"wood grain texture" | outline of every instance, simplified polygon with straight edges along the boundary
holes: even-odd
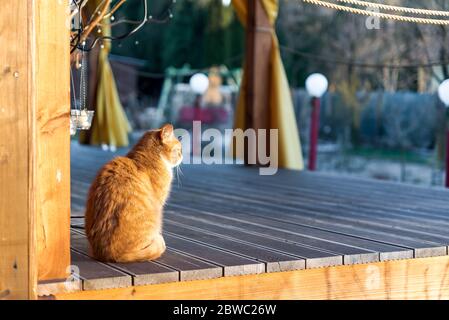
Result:
[[[193,299],[197,300],[206,299],[332,299],[410,299],[449,299],[449,278],[447,274],[449,267],[449,256],[428,258],[382,262],[371,264],[345,266],[257,275],[251,275],[217,279],[176,283],[99,291],[87,291],[71,294],[56,294],[55,299]]]
[[[0,13],[0,154],[0,299],[27,299],[36,297],[36,274],[34,220],[35,213],[34,198],[36,159],[34,155],[35,144],[34,127],[35,120],[34,81],[33,75],[35,71],[32,50],[34,30],[34,9],[30,1],[22,0],[4,0]]]
[[[36,63],[36,132],[37,146],[36,150],[37,172],[36,200],[37,210],[38,267],[39,280],[62,279],[67,276],[67,269],[70,264],[70,135],[70,56],[69,35],[67,1],[34,1],[36,5],[36,44],[35,53],[37,58]]]
[[[58,281],[51,280],[45,281],[39,281],[38,283],[37,290],[38,296],[43,298],[50,297],[55,294],[62,293],[70,293],[77,292],[83,290],[83,284],[82,280],[74,277],[69,280],[65,279]]]
[[[46,279],[65,278],[67,268],[70,263],[69,240],[70,206],[70,182],[69,91],[69,31],[66,24],[67,3],[62,1],[41,1],[7,0],[2,3],[0,15],[0,91],[0,190],[0,251],[2,256],[0,260],[0,290],[5,298],[35,298],[37,293],[37,279]]]

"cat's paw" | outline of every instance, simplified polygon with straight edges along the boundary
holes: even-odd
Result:
[[[155,237],[151,245],[151,249],[152,253],[149,258],[148,260],[154,260],[160,258],[166,250],[166,246],[164,238],[163,239],[162,235],[157,235],[159,236]]]
[[[166,244],[164,239],[162,235],[158,235],[157,240],[157,242],[159,246],[160,251],[163,253],[165,252],[166,248]]]

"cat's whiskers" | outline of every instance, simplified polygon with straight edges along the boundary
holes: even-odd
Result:
[[[182,176],[182,172],[180,166],[180,165],[176,167],[176,177],[178,185],[178,187],[181,187],[182,185],[180,177],[180,172]]]
[[[185,176],[184,175],[182,171],[181,166],[178,166],[178,169],[181,176]]]

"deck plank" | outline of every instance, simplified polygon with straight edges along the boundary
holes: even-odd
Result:
[[[198,228],[188,228],[167,220],[165,226],[165,231],[169,232],[174,235],[212,247],[238,255],[240,255],[266,263],[266,272],[273,272],[299,270],[305,268],[305,260],[301,257],[289,255],[252,245],[253,244],[240,242],[235,239],[227,238],[222,234],[214,234]]]
[[[367,246],[366,242],[359,239],[328,233],[324,237],[322,232],[308,228],[305,233],[304,228],[265,219],[253,216],[249,220],[247,215],[221,216],[214,214],[209,214],[198,211],[192,211],[188,209],[179,208],[176,212],[168,211],[166,214],[167,219],[182,223],[185,225],[197,227],[209,231],[213,231],[216,225],[233,230],[234,229],[251,233],[277,240],[290,242],[299,245],[306,245],[314,249],[324,249],[338,255],[342,255],[344,264],[352,264],[376,262],[380,260],[379,251],[401,254],[409,254],[413,252],[409,249],[379,244],[369,241]]]
[[[266,269],[265,263],[261,262],[241,256],[229,253],[215,248],[178,237],[171,234],[165,234],[164,236],[167,246],[184,254],[195,257],[216,265],[222,266],[224,270],[223,275],[225,276],[229,276],[264,273]]]
[[[180,281],[203,280],[218,278],[223,276],[223,268],[219,266],[209,263],[203,261],[175,251],[169,250],[161,257],[156,261],[159,263],[165,265],[171,268],[179,271],[180,275]]]
[[[415,205],[411,208],[403,208],[401,203],[393,205],[384,197],[380,202],[374,202],[371,195],[362,194],[359,192],[352,192],[352,198],[339,195],[338,192],[333,191],[327,194],[325,189],[321,188],[317,188],[320,192],[309,190],[290,190],[282,193],[276,186],[277,191],[275,198],[272,191],[273,185],[270,189],[261,183],[260,179],[254,178],[250,184],[248,180],[241,179],[238,183],[238,195],[244,194],[250,196],[254,199],[259,199],[266,200],[267,198],[276,202],[282,201],[297,206],[314,209],[317,207],[339,209],[347,214],[355,214],[363,216],[374,213],[378,216],[391,219],[396,217],[401,218],[404,224],[412,224],[419,226],[426,222],[426,226],[438,228],[442,222],[449,226],[449,215],[447,211],[447,201],[442,212],[438,212],[429,208],[430,207],[421,204],[422,199],[419,206]],[[204,192],[206,190],[212,194],[219,192],[231,195],[236,195],[236,185],[227,183],[223,183],[226,178],[218,175],[216,180],[212,180],[190,181],[193,179],[184,179],[181,189],[174,186],[175,192],[192,191]],[[256,188],[257,186],[257,192],[250,192]],[[429,221],[429,216],[435,218]],[[409,222],[405,217],[413,220]],[[364,202],[360,201],[363,196]]]
[[[172,233],[178,235],[194,240],[200,241],[206,244],[212,245],[216,245],[233,252],[247,255],[254,258],[269,262],[270,271],[267,268],[267,272],[274,271],[285,271],[291,268],[298,269],[303,268],[303,258],[306,262],[306,268],[325,267],[339,265],[343,264],[343,257],[338,254],[314,249],[264,237],[260,235],[248,233],[235,229],[229,229],[214,225],[208,225],[207,230],[202,229],[191,226],[185,228],[185,224],[178,223],[167,219],[166,229]],[[288,266],[282,266],[284,261]]]
[[[319,210],[315,211],[310,211],[297,209],[261,201],[253,201],[247,197],[230,197],[225,194],[220,195],[216,194],[209,198],[202,193],[199,193],[194,196],[187,195],[179,200],[172,199],[171,203],[182,205],[186,203],[186,199],[189,199],[188,204],[191,208],[202,209],[212,208],[216,212],[218,210],[230,215],[237,213],[267,217],[271,219],[289,222],[314,227],[322,228],[327,230],[381,242],[392,245],[401,246],[415,249],[417,255],[428,253],[428,248],[435,247],[437,252],[442,252],[448,241],[448,237],[435,236],[428,234],[399,229],[386,225],[379,225],[372,223],[365,223],[362,221],[354,219],[344,219],[338,216],[338,212],[329,212],[329,214],[320,214]],[[234,205],[238,201],[238,206]],[[207,207],[203,203],[208,203]]]
[[[221,267],[190,257],[168,249],[163,256],[154,262],[134,263],[130,264],[116,263],[107,263],[107,265],[132,275],[134,285],[143,285],[178,281],[178,276],[180,281],[200,280],[211,279],[222,276],[223,272]],[[86,254],[88,246],[83,230],[77,230],[72,233],[72,245]]]
[[[130,275],[111,268],[104,264],[100,263],[89,257],[71,249],[71,263],[73,267],[77,267],[79,270],[79,275],[82,282],[83,290],[101,290],[106,289],[128,287],[132,285],[132,279]]]
[[[88,256],[87,240],[81,229],[72,232],[73,261],[81,265],[83,286],[87,288],[111,288],[117,286],[140,285],[179,281],[185,281],[328,266],[343,264],[361,264],[382,261],[447,255],[449,242],[449,192],[440,188],[427,188],[403,185],[395,183],[316,173],[281,170],[274,176],[259,176],[257,168],[232,165],[216,166],[184,166],[181,181],[174,181],[172,193],[166,208],[164,236],[167,244],[167,252],[158,261],[130,264],[106,264],[97,262]],[[120,149],[117,153],[103,152],[98,148],[82,147],[72,143],[72,224],[82,227],[85,202],[88,189],[99,168],[113,157],[126,153],[127,149]]]
[[[186,189],[192,189],[216,191],[224,192],[235,191],[237,183],[238,185],[238,190],[243,192],[258,196],[262,195],[266,197],[273,198],[273,186],[277,191],[275,199],[289,201],[297,204],[305,205],[303,204],[318,205],[325,204],[340,207],[350,211],[356,208],[360,213],[360,210],[371,213],[384,214],[384,217],[391,216],[408,217],[415,219],[424,218],[420,221],[426,221],[430,216],[443,222],[449,223],[449,215],[447,211],[447,200],[442,210],[433,209],[429,205],[423,204],[422,197],[417,198],[416,196],[411,200],[394,202],[396,198],[388,199],[388,195],[378,199],[373,197],[372,192],[368,191],[368,195],[359,191],[344,194],[340,193],[338,186],[327,188],[320,186],[315,189],[305,189],[298,186],[301,183],[290,183],[296,188],[285,190],[284,185],[268,185],[263,183],[263,179],[241,179],[230,183],[229,176],[225,176],[217,175],[215,180],[210,180],[206,178],[200,180],[194,179],[183,179],[182,188],[173,187],[177,191],[182,191]],[[250,192],[257,187],[257,193]],[[434,219],[429,222],[435,224]],[[364,201],[359,201],[362,196]]]
[[[110,268],[127,274],[131,276],[133,285],[141,285],[162,283],[179,281],[179,271],[160,265],[154,262],[141,262],[139,263],[130,263],[126,264],[122,263],[104,263]],[[71,244],[72,248],[85,255],[89,255],[88,242],[86,237],[82,234],[72,230],[71,237]]]

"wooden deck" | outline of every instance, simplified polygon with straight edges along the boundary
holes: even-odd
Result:
[[[449,241],[449,193],[443,189],[432,189],[315,173],[280,171],[274,176],[259,176],[257,169],[240,166],[205,166],[185,165],[180,180],[174,182],[173,191],[165,212],[164,235],[168,249],[162,258],[153,262],[126,264],[100,263],[89,257],[86,238],[82,229],[72,228],[72,264],[79,268],[81,280],[79,290],[96,290],[221,278],[226,277],[322,268],[337,266],[380,263],[386,261],[447,256]],[[87,190],[99,167],[115,155],[95,148],[81,147],[72,143],[72,225],[83,226],[82,214]],[[449,285],[446,278],[444,285]]]

